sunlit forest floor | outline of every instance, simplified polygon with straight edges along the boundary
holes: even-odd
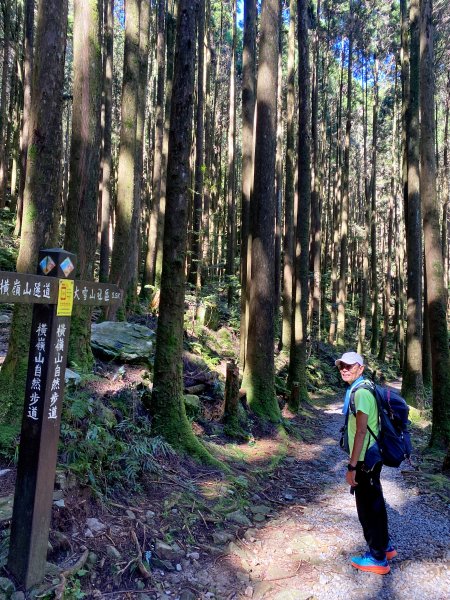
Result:
[[[230,467],[230,474],[201,466],[190,459],[177,457],[161,439],[149,439],[140,399],[145,368],[96,361],[95,376],[68,387],[53,510],[46,582],[35,591],[41,597],[226,599],[251,597],[281,600],[299,598],[391,598],[394,591],[396,598],[444,599],[449,585],[448,557],[450,484],[430,457],[419,452],[427,440],[429,422],[416,422],[414,462],[401,470],[387,469],[385,485],[392,535],[400,554],[393,563],[391,574],[385,578],[357,573],[349,565],[349,556],[364,549],[353,500],[344,481],[345,457],[337,447],[338,431],[342,420],[340,394],[313,393],[310,403],[304,405],[296,416],[283,407],[283,428],[268,426],[247,415],[248,439],[235,440],[226,436],[219,420],[224,406],[219,394],[203,404],[192,420],[193,428],[214,455]],[[14,461],[1,460],[0,491],[0,517],[2,538],[0,560],[5,561],[14,479]],[[426,576],[432,568],[433,580]]]

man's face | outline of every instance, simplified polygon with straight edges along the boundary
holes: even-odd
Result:
[[[340,371],[341,376],[344,382],[351,384],[362,374],[364,370],[364,366],[357,363],[351,365],[341,362],[340,362],[338,367]]]

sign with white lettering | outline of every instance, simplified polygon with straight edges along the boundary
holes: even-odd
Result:
[[[33,304],[33,311],[28,366],[12,522],[8,563],[9,570],[26,589],[42,581],[44,576],[56,466],[61,414],[64,389],[71,316],[73,304],[91,306],[116,304],[122,302],[122,291],[115,285],[78,281],[73,280],[76,263],[76,256],[60,249],[40,250],[37,275],[4,272],[0,270],[0,303],[24,303]]]

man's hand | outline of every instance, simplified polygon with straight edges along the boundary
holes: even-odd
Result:
[[[358,485],[356,481],[356,471],[347,471],[346,476],[346,482],[352,487],[354,487]]]

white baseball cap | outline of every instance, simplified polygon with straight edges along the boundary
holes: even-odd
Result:
[[[362,366],[364,365],[364,360],[362,356],[355,352],[351,351],[343,354],[340,358],[335,361],[335,365],[338,366],[341,362],[348,365],[358,364]]]

